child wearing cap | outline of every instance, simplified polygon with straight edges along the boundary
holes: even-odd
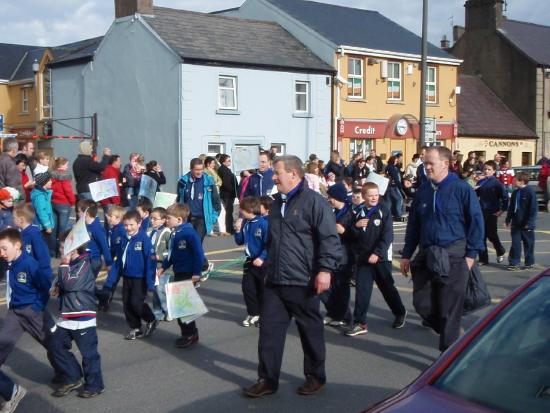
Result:
[[[35,186],[31,193],[31,203],[35,211],[43,237],[48,246],[50,256],[55,256],[55,243],[56,243],[54,234],[55,224],[55,217],[52,206],[52,192],[51,188],[52,182],[50,172],[45,172],[35,175]]]
[[[19,192],[14,188],[9,187],[0,188],[0,230],[9,227],[14,227],[13,216],[13,210],[14,202],[19,199]]]

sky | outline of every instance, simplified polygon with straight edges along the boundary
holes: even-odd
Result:
[[[105,34],[114,18],[114,0],[2,0],[0,34],[0,43],[11,43],[44,46],[55,46]],[[421,34],[422,0],[316,0],[322,2],[378,11],[387,17],[417,34]],[[429,40],[437,45],[444,34],[452,40],[452,25],[464,25],[464,0],[429,0]],[[507,18],[546,25],[550,25],[550,0],[507,0]],[[173,8],[205,12],[240,6],[244,0],[154,0],[154,5]]]

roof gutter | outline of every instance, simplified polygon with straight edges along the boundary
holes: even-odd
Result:
[[[421,55],[417,54],[413,54],[398,52],[388,51],[350,46],[342,45],[337,48],[339,53],[361,55],[393,59],[398,59],[421,62]],[[428,56],[428,63],[434,63],[458,66],[462,64],[464,60],[449,58],[443,58]]]

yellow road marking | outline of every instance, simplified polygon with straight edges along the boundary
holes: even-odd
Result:
[[[216,250],[205,253],[205,255],[209,256],[210,255],[215,255],[222,254],[230,252],[244,251],[243,247],[239,247],[235,248],[222,250]]]

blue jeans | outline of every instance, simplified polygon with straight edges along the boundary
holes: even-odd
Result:
[[[80,200],[84,199],[89,200],[93,200],[91,193],[92,192],[82,192],[77,195],[77,199]]]
[[[402,217],[403,197],[399,189],[395,186],[389,186],[386,199],[388,200],[391,206],[391,212],[393,217],[399,219]]]
[[[98,340],[96,327],[90,327],[85,329],[73,330],[57,327],[50,342],[50,346],[56,365],[60,368],[63,384],[70,384],[75,383],[82,378],[82,371],[85,379],[84,390],[92,392],[97,392],[103,390],[104,386],[101,369],[101,359],[98,349]],[[73,353],[71,352],[68,343],[75,342],[82,356],[82,369]]]
[[[509,265],[519,265],[521,260],[521,249],[523,244],[525,260],[525,266],[534,265],[534,254],[535,234],[534,230],[523,229],[512,226],[511,231],[512,244],[509,253]]]
[[[59,254],[59,248],[60,244],[59,242],[59,238],[69,227],[69,222],[71,211],[71,205],[56,204],[52,204],[54,213],[56,217],[57,224],[55,233],[56,239],[56,256],[60,255]]]
[[[165,289],[165,285],[169,282],[171,274],[165,272],[159,279],[159,285],[155,287],[155,291],[153,294],[153,313],[155,316],[156,320],[163,320],[165,316],[168,316],[166,296]]]

